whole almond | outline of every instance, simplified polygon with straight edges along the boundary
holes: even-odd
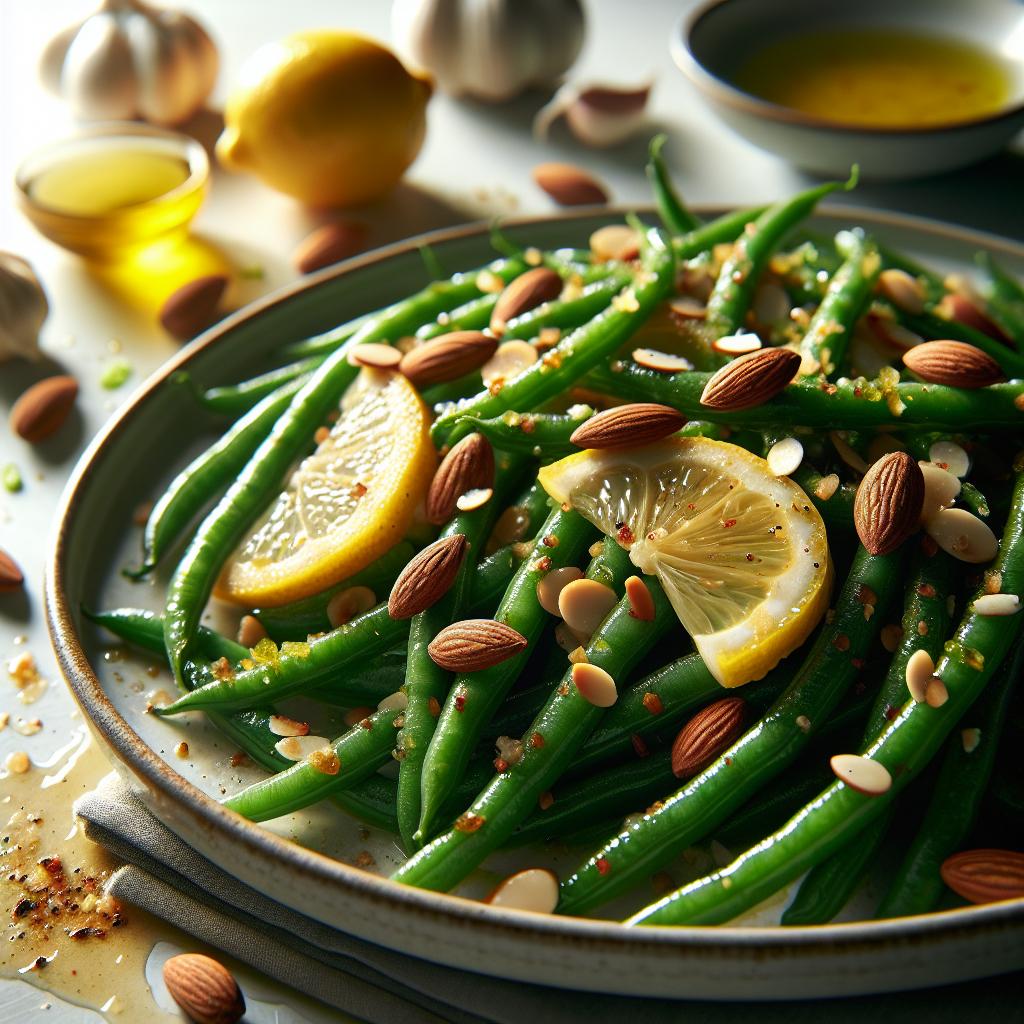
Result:
[[[671,765],[674,775],[679,778],[689,778],[699,773],[734,743],[743,731],[747,703],[741,698],[733,697],[717,701],[696,714],[677,734],[671,749]]]
[[[0,593],[12,592],[21,588],[24,582],[24,577],[19,567],[7,552],[0,548]]]
[[[801,358],[796,352],[785,348],[765,348],[738,357],[717,371],[708,381],[700,397],[700,404],[711,409],[732,411],[755,407],[769,400],[784,390],[799,369]]]
[[[364,223],[349,221],[340,221],[326,224],[312,231],[296,248],[293,253],[293,262],[297,270],[303,274],[308,274],[354,255],[365,248],[369,230]]]
[[[606,190],[594,177],[580,167],[568,163],[550,162],[535,166],[532,173],[535,183],[560,205],[570,206],[607,203],[608,199]]]
[[[547,301],[557,298],[563,289],[563,282],[559,274],[547,267],[537,267],[522,274],[507,285],[498,298],[491,315],[490,328],[497,333],[502,333],[509,321]]]
[[[1014,851],[994,849],[978,849],[955,854],[944,861],[940,869],[941,878],[949,888],[972,903],[980,904],[1010,899],[1024,898],[1024,853]]]
[[[574,431],[570,438],[571,443],[581,448],[602,449],[625,447],[635,447],[659,440],[676,432],[685,424],[686,418],[678,411],[668,406],[654,403],[635,403],[611,408],[599,413],[586,421]]]
[[[497,339],[481,332],[466,330],[442,335],[411,350],[402,357],[398,370],[420,390],[434,384],[455,380],[484,365],[494,353],[497,347]]]
[[[159,315],[160,323],[171,335],[180,340],[188,340],[195,336],[217,319],[218,307],[228,285],[228,278],[224,275],[205,275],[184,285],[170,295],[161,308]]]
[[[41,380],[28,388],[16,401],[10,413],[10,426],[14,433],[32,444],[39,443],[54,434],[65,422],[76,400],[79,388],[75,378],[68,375],[58,375]]]
[[[235,1024],[245,1013],[244,999],[234,978],[228,970],[216,960],[201,954],[179,954],[168,959],[163,966],[163,978],[171,996],[190,1018],[199,1024]]]
[[[1011,345],[1012,341],[1003,330],[978,303],[966,296],[958,293],[949,293],[943,297],[937,308],[939,315],[972,328],[1002,343]]]
[[[884,555],[894,550],[917,530],[924,501],[925,486],[923,474],[917,462],[905,452],[896,451],[885,455],[870,467],[858,486],[854,506],[854,526],[863,546],[873,555]]]
[[[467,537],[460,533],[439,539],[419,552],[405,567],[395,582],[388,600],[388,611],[391,619],[407,619],[432,606],[448,591],[454,582],[468,547]]]
[[[967,389],[974,389],[988,386],[1005,380],[1005,375],[997,362],[985,352],[973,345],[953,340],[939,340],[922,343],[903,353],[903,362],[911,372],[926,382]]]
[[[482,435],[474,433],[462,439],[454,445],[441,462],[430,485],[425,501],[425,515],[428,522],[437,525],[447,522],[455,511],[459,497],[473,490],[493,487],[495,464],[493,449],[489,441]]]
[[[441,667],[453,672],[472,672],[486,669],[505,661],[524,650],[528,644],[527,638],[506,624],[491,619],[472,619],[456,622],[440,630],[428,647],[428,652],[432,660]]]

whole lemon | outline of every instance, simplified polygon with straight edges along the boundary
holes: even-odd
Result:
[[[219,159],[227,168],[252,172],[273,188],[316,206],[348,206],[376,200],[392,189],[419,152],[426,131],[425,107],[432,91],[429,81],[412,76],[388,49],[361,35],[342,31],[322,30],[301,32],[257,50],[242,67],[239,85],[230,97],[225,110],[225,128],[215,147]]]

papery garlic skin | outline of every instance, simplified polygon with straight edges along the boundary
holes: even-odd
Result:
[[[565,84],[537,114],[534,121],[534,134],[540,139],[545,139],[552,124],[563,116],[573,134],[581,143],[594,148],[603,148],[620,144],[636,133],[644,123],[646,106],[652,83],[626,88],[607,85],[584,85],[570,82]]]
[[[493,103],[513,98],[532,86],[551,84],[574,63],[583,43],[584,17],[579,0],[396,0],[392,9],[392,27],[397,48],[405,60],[430,72],[440,89],[455,96],[470,96]]]
[[[35,360],[41,357],[38,341],[40,331],[49,311],[47,298],[30,264],[19,256],[5,252],[0,252],[0,363],[18,357]]]
[[[104,0],[96,12],[81,22],[62,31],[46,46],[39,65],[43,84],[69,101],[77,116],[92,119],[125,120],[141,118],[158,125],[177,125],[187,120],[200,110],[217,80],[218,51],[207,33],[195,20],[180,12],[149,7],[138,0]]]

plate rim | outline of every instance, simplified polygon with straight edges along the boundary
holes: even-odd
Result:
[[[917,940],[945,940],[965,933],[994,932],[1024,924],[1024,899],[897,919],[795,927],[743,926],[624,927],[618,922],[500,910],[468,898],[407,887],[334,860],[273,833],[229,810],[180,775],[145,742],[110,702],[83,649],[64,581],[70,524],[83,497],[93,464],[102,458],[106,444],[126,430],[142,404],[177,371],[239,327],[268,310],[344,276],[414,251],[420,246],[486,236],[492,227],[488,222],[471,222],[420,234],[339,263],[276,290],[232,314],[192,341],[151,375],[94,437],[75,465],[58,503],[44,585],[45,612],[51,645],[66,683],[94,730],[140,780],[180,811],[185,810],[201,829],[213,829],[259,858],[271,857],[311,883],[336,886],[365,901],[386,904],[438,925],[463,924],[485,940],[487,933],[518,940],[539,936],[632,956],[684,948],[734,960],[737,950],[778,959],[802,950],[851,952],[860,947]],[[823,204],[816,213],[824,217],[893,226],[1002,252],[1024,262],[1024,243],[929,218],[845,204]],[[582,207],[556,215],[509,218],[502,223],[513,229],[599,218],[615,221],[629,211],[651,216],[651,206]],[[729,208],[722,204],[693,204],[695,212],[713,216]]]

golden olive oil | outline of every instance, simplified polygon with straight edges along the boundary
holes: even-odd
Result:
[[[1006,68],[995,55],[969,44],[948,38],[880,29],[856,31],[835,31],[791,35],[759,49],[742,62],[731,79],[739,88],[768,101],[827,121],[868,128],[918,128],[960,123],[992,115],[1007,104],[1012,84]]]
[[[66,154],[40,168],[25,185],[23,207],[38,229],[56,243],[89,258],[102,261],[122,259],[159,240],[182,239],[203,198],[203,179],[192,175],[192,168],[184,155],[127,139]]]

